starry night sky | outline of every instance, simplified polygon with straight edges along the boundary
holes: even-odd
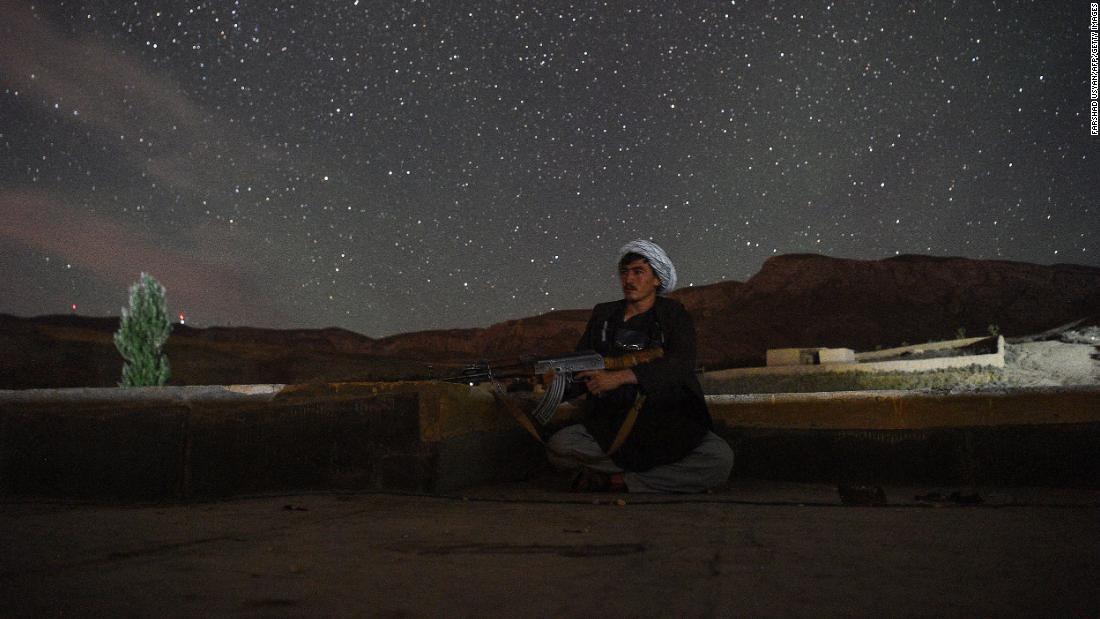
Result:
[[[149,271],[167,287],[170,312],[197,326],[342,327],[375,337],[416,330],[475,326],[618,298],[616,249],[632,238],[652,238],[670,253],[684,286],[747,279],[772,255],[805,252],[868,260],[908,253],[1100,266],[1100,205],[1096,193],[1100,142],[1088,135],[1088,2],[625,2],[579,3],[312,1],[0,2],[0,312],[22,314],[117,315],[140,271]]]

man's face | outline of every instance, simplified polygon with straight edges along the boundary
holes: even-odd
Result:
[[[660,280],[654,273],[650,264],[643,259],[637,259],[620,268],[620,279],[624,297],[629,302],[639,302],[655,295],[660,284]]]

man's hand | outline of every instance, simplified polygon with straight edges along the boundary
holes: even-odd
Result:
[[[623,385],[637,383],[637,377],[631,369],[617,371],[597,370],[586,371],[577,373],[576,377],[584,381],[589,392],[598,397]]]

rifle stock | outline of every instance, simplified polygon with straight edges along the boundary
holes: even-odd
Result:
[[[618,370],[631,368],[638,365],[655,360],[663,356],[663,349],[659,347],[656,347],[620,356],[609,357],[605,357],[605,365],[607,370]]]

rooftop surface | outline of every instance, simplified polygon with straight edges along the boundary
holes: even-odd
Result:
[[[436,496],[390,493],[291,493],[195,503],[105,504],[19,498],[0,504],[0,599],[6,616],[414,616],[448,614],[479,616],[820,616],[843,615],[916,616],[1097,616],[1100,610],[1100,490],[885,486],[886,507],[842,505],[835,486],[741,479],[714,494],[677,496],[564,493],[559,478],[532,483],[479,486],[461,494]]]

